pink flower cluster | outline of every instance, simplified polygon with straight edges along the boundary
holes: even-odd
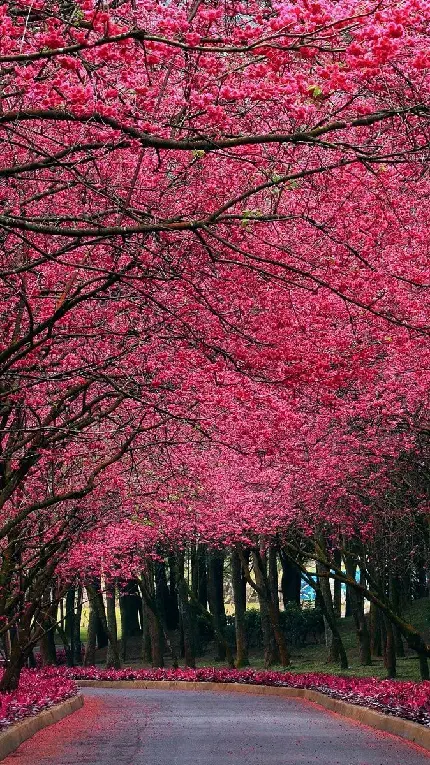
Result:
[[[134,669],[108,670],[94,667],[80,667],[64,670],[67,677],[77,680],[87,679],[112,681],[121,680],[167,680],[203,682],[234,683],[302,688],[316,690],[340,700],[374,709],[380,712],[411,720],[430,727],[430,682],[412,682],[383,680],[372,678],[344,677],[318,673],[297,674],[267,671],[219,669],[214,668],[188,669]]]
[[[0,694],[0,731],[15,723],[19,722],[27,717],[32,716],[65,700],[76,695],[77,691],[76,683],[57,668],[49,668],[42,670],[23,670],[21,676],[18,689],[9,693]]]

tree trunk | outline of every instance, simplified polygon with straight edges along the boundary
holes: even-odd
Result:
[[[271,545],[268,550],[268,581],[270,592],[272,602],[279,612],[279,581],[277,563],[277,549]]]
[[[390,575],[389,580],[389,596],[393,605],[393,609],[397,612],[402,613],[404,607],[404,603],[402,603],[401,592],[401,586],[398,577],[394,575]],[[405,653],[403,641],[401,633],[397,625],[393,625],[395,645],[395,648],[397,657],[404,657]]]
[[[279,601],[273,602],[272,595],[267,574],[265,556],[260,554],[257,550],[253,550],[252,553],[255,575],[255,582],[258,588],[257,593],[259,597],[262,622],[263,636],[266,629],[266,644],[267,660],[278,661],[285,667],[290,665],[290,658],[285,637],[280,625],[279,610]],[[266,613],[270,626],[270,640],[268,628],[264,626],[266,622]],[[273,643],[273,636],[275,644],[274,650],[269,648],[270,643]]]
[[[125,638],[140,636],[142,633],[140,616],[141,618],[142,601],[139,592],[138,583],[134,580],[129,580],[124,589],[120,594],[120,606],[122,618],[122,637]]]
[[[208,597],[207,588],[207,553],[205,545],[199,544],[197,548],[197,557],[198,579],[198,588],[197,597],[200,604],[207,610]]]
[[[146,604],[145,614],[147,619],[151,650],[151,663],[153,667],[164,667],[164,635],[162,625],[161,616],[158,611],[155,577],[155,563],[149,561],[140,584],[144,603]],[[159,568],[157,574],[162,574]]]
[[[19,628],[11,628],[10,633],[10,651],[9,660],[4,670],[0,683],[0,693],[12,691],[18,688],[21,672],[27,661],[33,649],[33,645],[29,638],[30,634],[30,627],[32,616],[30,609],[24,616],[19,625]]]
[[[281,550],[280,557],[282,569],[281,584],[281,588],[284,608],[286,608],[287,603],[292,602],[300,606],[301,580],[301,571],[289,560],[285,554]]]
[[[427,574],[425,564],[417,565],[416,571],[415,598],[421,598],[429,596],[429,591],[427,581]]]
[[[57,662],[56,653],[56,648],[54,630],[52,623],[46,622],[45,621],[44,626],[45,631],[42,635],[39,642],[41,659],[42,659],[42,666],[55,666]]]
[[[143,600],[143,614],[142,637],[142,647],[143,659],[144,663],[151,664],[152,660],[151,643],[151,638],[149,626],[149,612],[150,610],[145,602]],[[123,647],[123,660],[125,660],[124,651],[124,644]]]
[[[109,668],[119,669],[121,666],[121,661],[118,644],[118,636],[116,612],[116,592],[115,583],[106,583],[106,613],[108,637],[109,641],[106,659],[106,667]]]
[[[263,642],[264,667],[268,669],[274,664],[279,663],[280,658],[275,636],[272,628],[268,605],[268,601],[270,594],[267,584],[267,577],[265,569],[267,565],[267,560],[265,555],[258,555],[252,551],[252,559],[254,570],[255,582],[259,605],[261,626]]]
[[[396,676],[396,661],[395,642],[393,626],[390,620],[384,615],[384,646],[384,665],[387,671],[387,675],[388,679],[394,679]]]
[[[270,668],[273,664],[277,664],[280,660],[275,638],[272,628],[266,599],[262,595],[258,594],[259,605],[260,609],[260,615],[263,643],[264,666],[266,669]]]
[[[74,586],[67,591],[66,596],[65,632],[68,644],[66,651],[67,664],[70,668],[74,666],[75,649],[74,645],[75,637],[75,630],[74,626],[75,616],[75,604],[76,592]]]
[[[149,631],[151,646],[151,663],[153,668],[162,668],[164,665],[163,647],[164,649],[164,638],[157,615],[148,607],[147,611]]]
[[[177,588],[179,600],[179,608],[183,633],[183,642],[185,665],[195,669],[195,644],[194,627],[192,622],[188,597],[188,590],[184,575],[184,556],[183,552],[178,552],[176,557],[177,563]]]
[[[428,660],[426,655],[419,653],[419,663],[421,680],[426,681],[430,680],[430,674]]]
[[[345,603],[345,617],[349,617],[352,616],[351,594],[351,586],[348,584],[346,584]],[[355,573],[354,571],[354,577],[353,577],[355,580]]]
[[[4,653],[6,661],[10,661],[11,651],[11,634],[9,629],[4,635],[3,638],[3,645]]]
[[[206,555],[206,546],[202,544],[196,544],[191,549],[191,589],[194,597],[205,609],[207,606],[207,578]]]
[[[16,632],[12,638],[10,659],[5,669],[0,682],[0,693],[6,693],[17,689],[18,688],[21,671],[25,664],[26,658],[27,658],[20,645]]]
[[[249,661],[246,628],[246,581],[243,575],[241,562],[237,551],[233,549],[231,555],[231,574],[235,614],[236,659],[236,667],[239,668],[249,665]]]
[[[209,606],[209,610],[213,617],[217,632],[223,635],[225,630],[226,621],[224,601],[223,583],[224,571],[224,553],[217,551],[210,551],[208,554],[208,567],[207,590]],[[226,659],[225,642],[217,640],[217,647],[218,654],[215,660],[222,661]]]
[[[163,624],[167,626],[167,616],[169,596],[169,590],[167,580],[166,566],[164,561],[154,561],[155,593],[155,598],[158,615]]]
[[[98,650],[108,647],[107,621],[105,607],[103,597],[101,590],[101,581],[99,577],[91,583],[90,587],[95,606],[96,620],[95,629],[96,627],[96,641]]]
[[[277,550],[272,545],[268,551],[268,582],[270,594],[269,609],[269,614],[280,660],[282,666],[288,666],[290,663],[290,656],[286,644],[286,640],[280,624],[279,591],[279,583],[277,563]]]
[[[89,614],[87,638],[84,659],[84,666],[92,666],[95,664],[97,635],[97,623],[98,619],[95,602],[89,595],[87,590],[89,605]]]
[[[334,612],[329,579],[328,574],[330,569],[324,564],[317,561],[316,568],[321,596],[321,606],[323,613],[326,630],[326,644],[328,648],[328,655],[327,659],[328,663],[339,662],[342,669],[348,669],[348,659],[338,628],[336,618]]]
[[[350,595],[351,608],[359,644],[359,653],[361,665],[368,666],[372,664],[371,657],[370,636],[364,612],[364,599],[360,597],[357,591],[351,588]],[[345,568],[348,576],[353,577],[356,569],[356,565],[347,553],[345,556]]]
[[[168,559],[169,571],[169,594],[168,607],[166,610],[166,625],[168,630],[170,631],[178,629],[179,625],[179,613],[178,596],[176,586],[176,562],[175,555],[171,554]]]
[[[328,651],[327,660],[328,663],[337,663],[340,657],[338,641],[335,639],[332,627],[332,623],[335,618],[329,579],[328,576],[329,568],[321,563],[317,563],[316,568],[319,583],[319,587],[322,595],[323,602],[325,634],[325,643]],[[330,614],[332,618],[328,615]]]
[[[80,628],[81,628],[82,604],[82,599],[83,593],[82,588],[80,585],[77,590],[75,618],[73,623],[74,639],[73,646],[74,644],[74,663],[80,665],[82,664],[82,648]]]
[[[337,619],[341,618],[342,614],[342,584],[338,579],[334,579],[333,604],[334,614]],[[333,557],[335,565],[340,567],[342,562],[341,551],[337,549],[333,552]]]
[[[205,620],[209,623],[218,642],[223,645],[228,665],[230,668],[234,668],[234,659],[229,645],[225,638],[224,634],[218,631],[213,615],[195,599],[192,592],[188,586],[183,575],[178,572],[178,587],[181,586],[181,597],[183,592],[187,597],[187,602],[191,602],[191,603],[199,613],[201,613]]]
[[[42,666],[49,666],[56,665],[57,661],[55,639],[55,619],[48,612],[52,605],[51,598],[51,594],[49,591],[44,593],[42,601],[42,622],[43,632],[39,642],[40,648],[40,653],[42,661]]]
[[[370,640],[371,654],[378,657],[382,656],[382,628],[381,624],[382,616],[380,611],[374,603],[370,603]]]

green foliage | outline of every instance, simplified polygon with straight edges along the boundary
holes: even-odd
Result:
[[[318,643],[324,630],[322,614],[319,608],[303,609],[295,603],[289,603],[284,611],[280,611],[280,623],[288,644],[301,647],[309,642]],[[249,649],[254,650],[262,650],[263,641],[260,611],[256,609],[248,609],[245,615],[245,624]],[[235,646],[235,639],[234,616],[227,616],[226,638],[231,646]]]
[[[315,84],[308,87],[308,92],[311,96],[313,99],[317,99],[323,95],[323,92],[320,86],[319,86]]]
[[[207,650],[210,642],[214,639],[214,635],[211,623],[203,614],[195,609],[191,609],[194,611],[193,616],[195,627],[196,654],[200,655],[204,654]]]
[[[319,608],[303,608],[292,602],[287,604],[285,610],[280,612],[281,625],[286,637],[288,643],[292,645],[304,645],[308,642],[318,643],[324,631],[324,626],[322,613]]]

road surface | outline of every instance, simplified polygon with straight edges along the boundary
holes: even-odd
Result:
[[[157,690],[113,690],[85,689],[85,706],[68,718],[38,733],[4,761],[4,765],[425,765],[430,765],[430,755],[392,736],[379,733],[326,711],[308,702],[285,698],[204,692]]]

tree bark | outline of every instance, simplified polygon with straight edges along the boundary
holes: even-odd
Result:
[[[74,640],[74,663],[80,665],[82,664],[82,648],[80,628],[81,628],[82,606],[83,592],[81,586],[78,585],[76,597],[76,607],[75,616],[73,624]]]
[[[370,581],[365,584],[353,580],[341,570],[336,568],[333,562],[329,565],[336,570],[334,575],[351,587],[357,590],[363,598],[365,597],[378,608],[387,620],[393,624],[397,625],[409,648],[417,653],[419,657],[430,657],[430,644],[426,643],[423,637],[417,629],[393,609],[391,602],[387,598],[385,589],[379,585],[375,577],[368,571]],[[315,553],[315,559],[321,561],[320,553],[316,548]],[[295,550],[293,545],[289,543],[288,547],[292,550],[292,555]],[[300,566],[304,576],[307,570],[302,566]],[[425,672],[425,663],[421,660],[420,662]],[[310,585],[312,581],[308,578]]]
[[[236,662],[236,667],[239,668],[249,665],[249,661],[246,628],[246,581],[243,575],[241,562],[237,550],[233,549],[231,555],[231,574],[235,613]]]
[[[429,665],[428,660],[426,655],[419,653],[419,663],[421,680],[424,681],[430,680],[430,676]]]
[[[382,656],[382,631],[381,622],[382,616],[380,611],[374,603],[370,603],[370,638],[371,654],[375,656]]]
[[[164,625],[167,625],[167,616],[169,596],[169,590],[167,580],[166,565],[164,561],[156,560],[154,564],[155,592],[155,598],[158,615]]]
[[[183,552],[178,552],[176,557],[177,567],[177,588],[179,600],[179,608],[183,632],[184,654],[185,663],[187,667],[195,668],[195,641],[194,628],[191,617],[188,595],[188,588],[185,581],[184,570],[184,556]]]
[[[106,667],[109,668],[119,669],[121,666],[121,660],[118,643],[118,635],[116,611],[116,590],[114,581],[106,584],[106,609],[107,629],[109,642],[108,647],[106,661]]]
[[[268,580],[270,591],[271,599],[274,605],[279,612],[279,580],[277,564],[277,551],[274,546],[270,546],[268,550]]]
[[[145,611],[148,625],[151,649],[151,663],[153,667],[164,667],[164,635],[162,623],[162,616],[158,610],[158,603],[156,590],[155,573],[155,562],[148,561],[147,567],[144,573],[140,584],[143,600],[147,607]],[[157,573],[161,574],[160,568]]]
[[[174,553],[170,554],[168,559],[169,571],[169,584],[168,582],[169,594],[168,607],[166,610],[166,621],[167,629],[170,631],[178,629],[179,625],[179,610],[178,597],[176,585],[176,561]]]
[[[248,583],[257,594],[260,602],[260,610],[262,607],[262,623],[263,635],[266,623],[267,625],[266,614],[268,614],[271,631],[274,636],[281,664],[288,667],[290,663],[290,658],[284,634],[281,629],[279,615],[279,606],[277,609],[272,599],[266,569],[265,558],[258,549],[254,549],[251,554],[254,566],[255,582],[251,577],[248,564],[243,554],[242,548],[238,548],[245,578]],[[268,641],[266,645],[266,651],[269,647]],[[271,659],[268,653],[267,660]]]
[[[207,589],[207,577],[206,554],[206,546],[202,544],[197,544],[191,548],[191,587],[194,598],[198,600],[201,605],[206,609],[208,600]]]
[[[329,567],[319,562],[316,565],[316,569],[319,585],[322,595],[324,606],[325,643],[328,651],[327,660],[328,663],[337,663],[340,657],[338,640],[336,640],[332,627],[332,623],[335,618],[329,578],[328,579]],[[332,617],[330,619],[329,613]]]
[[[67,591],[66,596],[65,632],[68,644],[68,648],[66,648],[67,665],[73,668],[75,661],[75,630],[74,626],[75,616],[75,605],[76,591],[74,586]]]
[[[143,600],[143,613],[142,636],[142,647],[143,659],[144,663],[150,664],[152,663],[151,642],[151,638],[149,626],[149,614],[150,610],[147,604]],[[124,651],[123,649],[123,660],[125,660]]]
[[[281,564],[282,568],[281,587],[284,609],[286,608],[287,603],[293,602],[300,606],[301,580],[301,574],[299,569],[288,558],[281,549],[280,556]]]
[[[395,642],[393,626],[388,617],[384,615],[384,651],[383,657],[388,679],[394,679],[396,676],[396,661]]]
[[[316,568],[321,598],[320,602],[323,613],[326,630],[326,644],[328,648],[328,654],[327,661],[330,663],[339,662],[342,669],[348,669],[348,659],[338,627],[336,618],[334,612],[329,579],[329,568],[321,562],[316,562]]]
[[[148,607],[147,613],[150,639],[151,643],[151,661],[152,667],[161,668],[164,666],[164,637],[160,627],[160,623],[155,613]]]
[[[393,606],[394,610],[401,613],[404,606],[401,595],[401,586],[398,577],[392,574],[389,578],[389,596]],[[397,625],[393,625],[394,632],[395,648],[397,657],[404,657],[405,653],[403,641],[401,633]]]
[[[86,650],[84,662],[86,667],[90,663],[94,664],[95,660],[95,647],[100,635],[106,636],[107,645],[110,641],[112,654],[115,655],[115,663],[121,666],[121,662],[119,654],[117,642],[109,632],[104,601],[103,596],[99,589],[100,582],[98,580],[87,586],[87,590],[90,607],[90,616],[88,626],[88,644],[87,642],[88,658]],[[104,644],[105,640],[103,636],[102,645],[98,648],[105,648]]]
[[[39,642],[40,648],[40,653],[43,666],[57,665],[55,638],[55,619],[49,612],[52,605],[51,596],[51,592],[48,591],[44,593],[42,600],[42,618],[43,632]]]
[[[129,580],[124,589],[120,594],[120,606],[122,617],[122,637],[125,638],[140,636],[142,634],[141,623],[141,618],[142,601],[139,592],[138,583],[134,580]]]
[[[18,638],[15,633],[12,638],[11,645],[11,652],[9,662],[7,664],[0,682],[0,692],[9,692],[17,689],[19,684],[20,675],[26,661],[26,657],[23,651]]]
[[[334,581],[333,600],[333,604],[334,614],[337,619],[341,618],[342,614],[342,585],[339,580],[335,579]],[[342,561],[341,552],[338,548],[333,553],[334,562],[337,566],[341,566]]]
[[[224,553],[219,551],[210,551],[208,554],[208,567],[207,590],[210,614],[212,614],[217,633],[224,634],[226,622],[224,599]],[[217,640],[217,655],[216,660],[221,661],[226,659],[225,645],[224,641]]]
[[[108,644],[107,624],[106,613],[103,597],[101,590],[101,582],[100,578],[96,578],[90,585],[91,592],[95,602],[96,622],[96,636],[97,648],[100,649],[106,648]]]
[[[95,602],[89,595],[87,590],[89,605],[89,615],[87,637],[84,659],[84,666],[91,666],[95,664],[97,633],[97,615]]]
[[[345,617],[349,617],[352,616],[351,594],[351,585],[347,584],[346,583],[345,604]],[[355,580],[355,573],[354,571],[354,577],[353,577]]]
[[[351,608],[359,644],[359,653],[361,665],[368,666],[372,664],[371,655],[370,636],[364,612],[364,600],[352,587],[350,593]],[[345,562],[345,568],[348,575],[352,578],[355,573],[356,567],[355,563],[347,553],[344,558]]]

